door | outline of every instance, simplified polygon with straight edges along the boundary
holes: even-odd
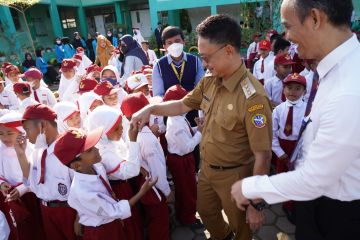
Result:
[[[146,39],[148,39],[150,38],[152,34],[150,17],[150,13],[148,9],[144,10],[141,10],[131,11],[131,15],[132,25],[134,28],[139,28],[143,37]]]
[[[98,16],[94,16],[95,24],[96,27],[96,31],[100,33],[102,35],[106,36],[105,28],[104,19],[103,15],[96,15]]]

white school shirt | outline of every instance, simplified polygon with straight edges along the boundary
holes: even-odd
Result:
[[[0,240],[7,240],[10,234],[10,229],[5,216],[1,210],[0,213]]]
[[[265,81],[264,85],[265,91],[267,94],[269,98],[269,100],[274,102],[274,103],[278,105],[284,101],[282,101],[283,83],[281,79],[280,79],[276,76],[275,76]]]
[[[5,89],[12,92],[13,93],[14,93],[14,89],[13,88],[14,84],[10,79],[10,82],[6,84]],[[24,82],[20,77],[18,81],[20,84],[20,82]]]
[[[27,187],[28,185],[31,191],[35,193],[37,197],[45,201],[52,201],[56,200],[63,201],[67,201],[69,193],[71,182],[72,176],[73,178],[74,171],[68,168],[60,162],[60,161],[54,154],[54,149],[55,143],[52,143],[47,149],[47,154],[45,166],[45,180],[44,184],[39,184],[41,173],[41,157],[44,149],[35,149],[33,156],[33,162],[31,163],[29,177],[28,179],[24,179]]]
[[[323,196],[342,201],[351,201],[360,199],[360,130],[359,126],[360,120],[360,112],[357,107],[360,103],[360,86],[359,82],[360,70],[358,63],[360,56],[360,45],[354,33],[352,37],[333,50],[321,60],[317,68],[320,84],[310,114],[311,121],[304,132],[302,148],[299,155],[299,161],[303,163],[293,171],[271,176],[256,176],[243,179],[242,190],[245,197],[252,199],[262,198],[270,204],[290,200],[305,201],[314,199]]]
[[[200,143],[202,135],[200,131],[192,130],[195,134],[193,136],[190,130],[189,124],[184,116],[175,116],[173,117],[168,117],[167,124],[166,132],[165,136],[167,141],[168,149],[169,153],[176,154],[182,156],[192,152],[196,146]]]
[[[19,112],[24,113],[26,108],[29,106],[38,104],[38,103],[35,99],[30,96],[28,97],[23,100],[19,100]]]
[[[32,91],[31,95],[35,100],[34,92],[36,91],[38,97],[41,104],[43,104],[52,107],[57,103],[56,99],[52,91],[48,88],[40,86],[38,89]]]
[[[259,80],[263,79],[266,80],[272,77],[273,77],[274,73],[273,64],[274,58],[275,57],[269,54],[264,60],[264,71],[265,72],[261,73],[261,68],[263,57],[259,57],[261,58],[259,60],[255,62],[254,67],[253,74],[255,78]]]
[[[166,166],[164,153],[159,141],[147,126],[144,126],[137,136],[137,141],[140,145],[141,159],[141,166],[148,170],[151,177],[153,178],[158,177],[158,181],[155,186],[167,197],[171,191],[167,180],[166,171]]]
[[[150,114],[149,122],[149,126],[154,126],[152,125],[157,124],[159,126],[159,130],[158,131],[160,134],[165,133],[166,129],[166,125],[165,125],[163,116],[151,115]]]
[[[9,91],[8,89],[4,88],[2,92],[0,94],[0,102],[6,109],[13,110],[18,110],[19,108],[19,103],[18,99],[13,91]]]
[[[79,100],[80,94],[78,93],[79,89],[79,85],[80,83],[77,77],[70,82],[68,87],[64,93],[61,99],[61,101],[67,101],[71,102],[75,104],[77,104],[78,98]]]
[[[128,150],[123,140],[117,141],[111,141],[107,139],[101,139],[99,143],[96,145],[99,150],[101,157],[101,162],[103,165],[110,180],[119,180],[117,179],[126,180],[133,177],[138,175],[140,171],[140,145],[136,142],[129,142],[129,148]]]
[[[68,202],[69,206],[76,210],[79,216],[79,223],[85,226],[96,227],[112,222],[117,219],[125,219],[131,217],[131,210],[128,200],[115,201],[99,177],[101,175],[106,182],[110,185],[107,178],[105,169],[100,162],[92,166],[97,173],[97,175],[92,175],[75,172],[69,195]]]
[[[25,193],[29,192],[29,188],[24,185],[23,182],[23,176],[21,167],[19,162],[14,148],[5,146],[3,143],[0,143],[0,153],[1,151],[0,158],[0,185],[4,182],[6,182],[13,186],[19,185],[15,188],[19,191],[21,197]],[[31,155],[33,151],[32,147],[28,144],[27,143],[26,154],[27,155]]]
[[[259,53],[259,43],[253,42],[249,45],[247,52],[247,59],[249,59],[251,53]],[[257,49],[257,51],[254,50]]]
[[[303,100],[294,105],[287,101],[277,106],[274,110],[272,114],[273,132],[272,147],[272,151],[279,157],[285,154],[282,148],[280,147],[279,138],[285,140],[289,140],[293,141],[297,140],[302,123],[304,117],[307,104]],[[293,107],[293,115],[292,130],[292,134],[288,136],[284,135],[284,131],[289,110],[292,105]]]
[[[149,64],[151,65],[155,65],[158,60],[158,59],[154,51],[154,50],[148,49],[146,52],[145,50],[145,55],[146,53],[147,52],[149,56]]]
[[[67,89],[70,85],[71,82],[76,80],[77,78],[76,74],[75,76],[74,74],[73,78],[69,79],[65,78],[63,74],[61,74],[61,75],[58,91],[59,96],[59,100],[62,101],[63,99],[63,97]]]

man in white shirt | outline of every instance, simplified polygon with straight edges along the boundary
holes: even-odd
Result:
[[[360,44],[350,28],[350,19],[353,8],[352,0],[336,1],[316,1],[294,0],[285,0],[282,4],[281,11],[283,24],[286,30],[286,37],[293,42],[298,44],[298,52],[300,57],[304,59],[314,59],[319,61],[317,69],[319,76],[319,85],[306,128],[298,144],[298,151],[295,150],[296,170],[270,177],[266,176],[254,176],[235,183],[232,188],[232,196],[240,209],[252,202],[248,199],[263,199],[270,204],[290,200],[301,201],[297,213],[297,220],[296,239],[300,240],[317,239],[327,240],[344,239],[357,239],[360,235],[360,173],[360,114],[354,107],[360,105],[360,86],[359,81],[360,69],[357,65],[360,58]]]
[[[158,60],[158,59],[154,51],[149,48],[149,42],[145,40],[141,43],[142,48],[144,51],[149,62],[150,63],[148,64],[153,66]]]
[[[253,74],[264,86],[264,81],[272,77],[274,73],[274,69],[270,66],[273,61],[274,61],[274,57],[269,54],[271,49],[271,45],[269,41],[267,40],[262,40],[259,45],[259,49],[261,57],[260,58],[255,64],[254,67]]]

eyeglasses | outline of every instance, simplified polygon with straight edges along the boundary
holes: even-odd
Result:
[[[228,45],[223,45],[223,46],[219,48],[214,52],[211,54],[207,56],[202,56],[204,55],[200,54],[199,55],[204,62],[207,63],[211,60],[214,55],[222,49]]]

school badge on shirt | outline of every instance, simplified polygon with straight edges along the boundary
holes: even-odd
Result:
[[[67,186],[65,184],[59,183],[58,186],[58,192],[63,196],[65,196],[67,193]]]
[[[266,116],[262,114],[256,114],[252,116],[251,121],[253,125],[257,128],[262,128],[266,126],[267,120]]]

